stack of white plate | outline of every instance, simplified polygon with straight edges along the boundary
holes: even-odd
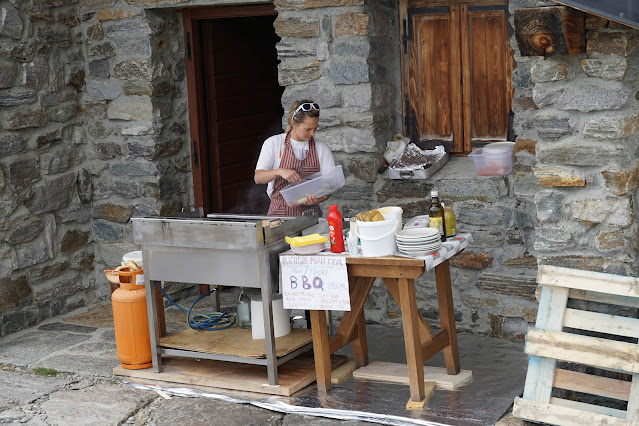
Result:
[[[423,256],[431,252],[440,248],[442,244],[438,230],[434,228],[410,228],[396,232],[396,240],[399,252],[414,256]]]

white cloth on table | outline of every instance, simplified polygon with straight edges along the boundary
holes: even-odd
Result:
[[[397,256],[423,259],[425,262],[426,270],[430,270],[445,261],[449,259],[462,250],[466,248],[473,239],[472,234],[468,233],[460,233],[455,236],[449,237],[446,241],[442,243],[442,247],[436,251],[431,252],[424,256],[410,256],[400,253],[396,253]]]
[[[256,166],[255,170],[274,170],[279,168],[285,145],[286,132],[268,138],[263,144]],[[322,172],[335,167],[334,159],[330,150],[326,144],[315,139],[315,144],[320,164],[320,171]],[[297,141],[291,138],[291,145],[293,153],[298,160],[303,160],[308,152],[309,146],[309,141]],[[270,198],[272,196],[274,181],[270,181],[267,187],[267,193]]]

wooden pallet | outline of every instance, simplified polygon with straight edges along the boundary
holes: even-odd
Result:
[[[571,329],[635,338],[639,338],[639,319],[568,308],[568,298],[632,308],[639,308],[639,278],[628,277],[549,266],[539,266],[538,281],[541,286],[541,295],[535,328],[529,330],[526,339],[525,351],[530,357],[523,397],[515,400],[513,412],[515,416],[523,419],[561,425],[573,425],[580,426],[594,424],[624,425],[639,424],[639,346],[635,343],[629,343],[603,337],[592,337],[578,334]],[[627,402],[627,409],[623,410],[552,397],[553,388],[565,389]],[[630,375],[632,379],[627,381],[557,368],[557,361],[579,364]]]

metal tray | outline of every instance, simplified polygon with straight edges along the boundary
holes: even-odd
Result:
[[[449,160],[449,155],[447,152],[441,159],[426,169],[414,170],[388,169],[388,175],[390,179],[412,180],[423,179],[427,179],[434,174],[444,166]]]

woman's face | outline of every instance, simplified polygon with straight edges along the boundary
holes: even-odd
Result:
[[[305,117],[304,121],[300,123],[293,122],[292,125],[291,138],[297,141],[308,141],[315,136],[314,135],[317,130],[318,126],[318,117]]]

